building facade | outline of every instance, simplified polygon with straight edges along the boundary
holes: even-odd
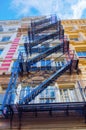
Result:
[[[63,25],[64,31],[64,39],[68,39],[66,40],[69,41],[69,53],[71,58],[75,58],[79,59],[78,67],[78,71],[74,70],[73,71],[71,75],[69,70],[68,70],[53,82],[37,96],[36,96],[33,101],[32,99],[29,104],[34,104],[45,103],[43,104],[52,103],[57,103],[77,102],[81,103],[86,101],[86,94],[85,96],[86,90],[85,91],[86,85],[86,71],[85,73],[86,67],[86,20],[84,19],[80,19],[76,20],[62,20],[61,23]],[[28,37],[28,30],[30,30],[30,28],[31,22],[38,19],[39,20],[44,18],[46,17],[37,17],[33,18],[24,18],[20,20],[0,21],[0,104],[2,105],[5,93],[13,71],[14,71],[16,65],[16,61],[20,52],[25,53],[25,44],[23,43],[27,43],[29,42]],[[40,84],[45,80],[49,78],[58,68],[64,66],[68,60],[68,58],[67,54],[63,55],[61,50],[59,51],[54,53],[47,57],[32,65],[31,65],[28,76],[26,74],[23,76],[20,75],[18,81],[17,80],[16,91],[17,95],[15,98],[15,93],[12,97],[11,103],[18,103],[20,99],[24,97],[29,93],[34,90],[34,87],[36,87]],[[75,117],[72,116],[66,117],[65,116],[61,117],[55,117],[55,110],[52,115],[51,113],[49,114],[54,116],[50,119],[47,114],[47,116],[43,117],[40,121],[40,125],[36,122],[40,120],[39,119],[39,118],[32,120],[34,118],[31,118],[31,120],[26,118],[26,122],[22,119],[24,122],[21,128],[22,129],[32,127],[30,128],[36,129],[32,126],[27,125],[27,122],[30,121],[30,123],[35,125],[37,128],[44,129],[44,126],[48,129],[51,128],[57,129],[61,128],[61,129],[65,128],[70,129],[74,128],[78,129],[83,127],[84,129],[86,128],[86,124],[84,122],[84,118],[82,113],[78,112],[81,117],[77,117],[77,113]],[[32,49],[32,53],[33,54],[29,55],[29,59],[33,58],[35,56],[44,52],[48,49],[50,49],[58,44],[63,42],[61,38],[56,38],[58,39],[52,40],[53,39],[48,40],[41,45],[35,46]],[[50,33],[55,31],[52,28],[51,30],[43,32],[42,35]],[[4,127],[4,122],[2,119],[2,128],[7,126],[9,130],[8,120],[5,126]],[[42,120],[46,119],[45,125],[43,126]],[[71,121],[74,117],[75,118],[77,119],[71,122]],[[79,125],[77,120],[81,120]],[[46,123],[49,123],[50,126],[48,127]],[[59,126],[58,127],[56,121],[58,121]],[[50,124],[51,120],[53,123],[52,124],[51,126]],[[15,124],[14,122],[13,128],[15,128]],[[61,115],[65,115],[62,112],[61,113]],[[39,112],[38,117],[41,116]],[[79,90],[81,86],[82,90]],[[57,112],[59,116],[60,112]],[[23,126],[25,122],[26,126]],[[55,122],[55,126],[54,127],[54,120]],[[23,56],[27,58],[24,54]],[[66,123],[69,122],[69,125]],[[65,124],[64,122],[65,119]],[[17,122],[16,123],[18,126]],[[71,115],[71,111],[70,114]]]

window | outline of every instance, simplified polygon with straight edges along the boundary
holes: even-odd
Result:
[[[0,27],[0,32],[3,32],[3,28],[1,24]]]
[[[42,46],[40,47],[34,47],[30,50],[32,50],[32,54],[39,53],[41,53],[45,51],[51,47],[46,47]],[[23,46],[19,46],[19,50],[17,50],[25,53],[25,47]]]
[[[25,53],[25,49],[24,46],[19,46],[19,47],[18,51],[21,52]]]
[[[15,31],[17,29],[15,28],[9,28],[8,31]]]
[[[77,101],[77,99],[76,94],[74,89],[70,89],[69,93],[71,97],[71,100],[74,101],[72,102]]]
[[[0,56],[2,54],[3,50],[4,49],[0,49]]]
[[[0,92],[0,109],[3,101],[4,95],[5,94],[1,94]]]
[[[66,89],[62,88],[64,89],[60,89],[61,101],[64,102],[77,102],[78,101],[76,93],[74,88],[66,88],[68,89],[64,88]]]
[[[78,52],[77,51],[77,55],[80,57],[86,57],[86,52],[85,51],[81,52],[82,51]]]
[[[70,40],[73,40],[78,41],[78,38],[70,38]]]
[[[46,46],[45,46],[42,46],[38,47],[33,47],[32,49],[32,53],[41,53],[48,50],[49,49],[51,48]]]
[[[17,65],[18,64],[17,61],[14,61],[12,66],[11,71],[12,73],[15,69],[15,68]]]
[[[40,98],[40,103],[51,103],[56,102],[56,97],[55,92],[56,94],[56,88],[53,87],[55,86],[50,86],[47,88],[42,92],[41,91]]]
[[[25,42],[28,42],[28,36],[23,36],[22,40]]]
[[[10,40],[10,36],[6,36],[2,38],[1,41],[2,42],[8,42]]]

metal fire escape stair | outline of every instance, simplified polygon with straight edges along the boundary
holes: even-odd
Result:
[[[54,53],[59,51],[59,50],[63,48],[63,44],[65,43],[61,43],[59,44],[54,47],[53,47],[42,53],[41,53],[38,55],[27,61],[29,62],[26,63],[26,67],[28,63],[28,72],[30,67],[30,66],[41,60]],[[22,61],[20,63],[20,68],[22,71],[23,65],[24,65]]]
[[[31,21],[31,26],[35,26],[34,27],[47,23],[51,21],[51,17],[45,18],[47,17],[44,18],[40,20],[36,20],[32,22]]]
[[[53,27],[57,28],[59,23],[58,24],[58,20],[57,22],[48,24],[43,26],[43,27],[32,30],[32,31],[33,34],[37,34],[43,31],[45,31],[45,28],[47,30],[51,28],[55,28]]]
[[[47,35],[44,35],[38,38],[38,36],[36,40],[33,40],[29,42],[29,46],[33,47],[34,46],[41,44],[46,41],[51,39],[55,39],[59,38],[59,31],[56,31]]]
[[[25,96],[22,100],[20,100],[19,104],[24,104],[22,103],[27,104],[29,103],[27,102],[29,102],[33,99],[40,93],[52,82],[57,78],[61,76],[59,75],[62,75],[65,71],[69,69],[71,65],[71,59],[70,62],[69,62],[63,66],[63,67],[58,70],[49,78],[42,83],[29,94]],[[67,52],[69,50],[68,46],[65,50],[65,51],[64,50],[64,42],[62,43],[61,43],[57,45],[56,46],[51,48],[52,49],[49,49],[43,53],[40,54],[32,59],[28,61],[29,65],[29,66],[33,64],[34,63],[35,63],[48,56],[55,52],[58,52],[61,48],[62,53],[64,51],[64,52]],[[36,45],[41,43],[47,40],[53,38],[53,40],[55,35],[56,39],[59,38],[58,36],[60,33],[59,27],[60,29],[59,25],[58,27],[59,33],[58,30],[56,34],[56,32],[48,35],[49,36],[44,36],[44,38],[38,39],[37,44],[33,43],[35,44],[31,43],[31,48]],[[33,26],[31,30],[32,30],[33,30],[34,30],[34,33],[33,32],[33,31],[32,31],[32,35],[33,34],[44,31],[45,29],[46,31],[47,27],[46,25],[44,29],[42,28],[39,30],[38,28],[38,31],[34,29],[34,28]],[[62,38],[64,38],[64,33],[62,34],[63,36]],[[30,37],[29,41],[31,39]],[[57,31],[57,26],[56,29]]]
[[[62,67],[62,68],[57,71],[52,75],[51,76],[51,77],[46,80],[37,87],[29,94],[25,96],[21,101],[20,99],[20,104],[24,104],[22,103],[27,104],[29,103],[27,102],[30,102],[32,100],[46,88],[47,86],[58,78],[71,67],[71,61],[69,62]]]
[[[64,72],[70,68],[71,64],[71,60],[60,69],[54,73],[51,77],[46,80],[36,88],[32,91],[30,95],[28,95],[21,100],[20,101],[19,103],[22,104],[22,103],[29,104],[27,103],[36,97],[34,96],[36,96],[41,92],[52,82],[57,78],[61,76]],[[2,108],[3,111],[5,106],[6,105],[10,105],[10,102],[11,94],[8,93],[10,93],[12,89],[16,88],[16,83],[18,78],[19,70],[21,71],[21,67],[19,67],[23,64],[22,59],[21,53],[20,52],[17,62],[18,60],[17,67],[16,65],[15,69],[12,74],[10,81],[8,85],[8,88],[7,88],[3,103]],[[55,52],[56,52],[60,49],[63,48],[62,51],[63,52],[65,53],[66,52],[69,50],[68,46],[69,46],[68,41],[66,45],[63,41],[63,43],[61,43],[50,49],[29,60],[28,59],[29,66],[30,66],[35,63],[44,58]],[[56,32],[44,37],[45,38],[40,39],[42,40],[39,39],[37,44],[39,44],[43,42],[44,41],[48,40],[48,39],[56,37],[57,38],[59,34],[63,36],[61,37],[64,38],[64,32],[63,34],[64,30],[61,34],[61,30],[58,31],[60,31],[58,34],[56,30]],[[35,21],[33,25],[35,26],[46,23],[46,22],[51,20],[49,19],[51,18],[43,20],[36,22]],[[30,47],[31,48],[34,46],[36,46],[36,44],[30,43],[31,44]],[[28,50],[28,46],[26,46],[26,50]],[[56,29],[57,31],[57,28]]]
[[[61,21],[56,19],[58,18],[55,16],[52,17],[51,15],[51,17],[43,19],[44,20],[35,21],[31,22],[31,27],[28,32],[29,39],[29,43],[27,47],[28,47],[29,50],[29,54],[31,52],[31,48],[40,44],[41,44],[46,41],[51,39],[55,39],[64,38],[64,30],[61,24]],[[53,27],[55,29],[54,32],[44,35],[43,35],[44,34],[43,31],[47,31],[44,33],[47,33],[48,29],[52,29]],[[42,32],[42,35],[39,34],[41,34]],[[62,38],[61,36],[62,34]]]

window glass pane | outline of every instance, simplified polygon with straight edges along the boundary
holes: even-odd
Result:
[[[48,50],[49,48],[50,50],[50,47],[42,46],[38,47],[36,47],[32,48],[32,53],[41,53]]]
[[[70,89],[69,91],[72,102],[76,102],[77,100],[76,93],[75,95],[75,90],[74,89]]]
[[[85,57],[86,56],[86,52],[82,52],[83,57]]]
[[[37,53],[41,53],[49,49],[50,49],[50,47],[42,46],[38,47],[34,47],[31,49],[33,54]],[[25,47],[24,46],[20,46],[18,50],[19,51],[26,53],[25,52]]]
[[[5,42],[9,41],[10,37],[11,36],[6,36],[8,37],[3,37],[1,41],[4,42]]]
[[[0,109],[2,104],[3,103],[4,95],[5,94],[0,94]]]
[[[17,29],[15,28],[9,28],[8,31],[15,31]]]
[[[56,101],[55,93],[56,89],[51,86],[50,86],[44,90],[40,95],[40,103],[52,103]]]
[[[13,66],[12,64],[11,72],[13,72],[17,65],[17,61],[14,61]]]
[[[65,102],[69,102],[70,101],[68,93],[68,90],[67,89],[63,89],[64,99]]]
[[[24,46],[19,46],[19,47],[18,51],[21,52],[25,53],[25,51]]]
[[[0,32],[4,31],[3,30],[3,28],[1,24],[0,26]]]
[[[55,91],[54,90],[50,90],[50,96],[51,98],[55,98]]]
[[[28,36],[23,36],[22,40],[25,42],[29,41],[28,40]]]
[[[3,50],[4,49],[0,49],[0,56],[2,54]]]
[[[0,28],[0,32],[3,32],[3,28],[1,26]]]
[[[82,53],[81,52],[77,52],[77,54],[80,58],[82,55]]]
[[[74,38],[75,41],[78,41],[78,38]]]
[[[60,89],[61,101],[64,102],[78,102],[77,96],[75,90],[75,88],[68,88],[70,89],[66,88],[68,89]]]
[[[70,38],[70,40],[76,40],[76,38]]]
[[[84,51],[82,52],[77,52],[77,55],[80,57],[86,57],[86,52]]]

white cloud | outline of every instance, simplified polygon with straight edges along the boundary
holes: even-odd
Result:
[[[83,11],[86,7],[86,0],[12,0],[11,5],[11,9],[12,9],[16,12],[17,16],[17,17],[24,16],[30,16],[34,14],[35,15],[46,15],[55,13],[58,14],[59,17],[63,19],[73,18],[77,19],[75,18],[81,18]]]
[[[79,0],[77,4],[72,6],[71,9],[72,7],[73,13],[73,17],[74,19],[81,18],[82,14],[84,10],[85,8],[86,10],[86,0]]]
[[[31,15],[31,9],[32,7],[38,11],[41,15],[44,15],[45,13],[45,15],[50,13],[51,9],[50,7],[52,6],[52,2],[53,0],[48,1],[44,0],[30,0],[32,1],[28,0],[24,1],[26,0],[12,0],[11,7],[11,8],[16,9],[17,13],[18,11],[18,16],[24,15],[28,15],[26,14]]]

